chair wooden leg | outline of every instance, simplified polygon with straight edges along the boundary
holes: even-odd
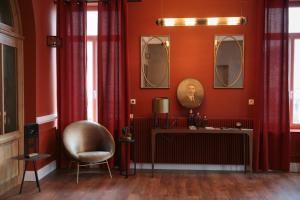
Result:
[[[77,183],[78,185],[79,177],[79,169],[80,165],[81,164],[77,163]]]
[[[111,179],[112,177],[109,165],[107,159],[106,161],[107,166],[110,176]]]

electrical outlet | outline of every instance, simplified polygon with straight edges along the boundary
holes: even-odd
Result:
[[[136,99],[130,99],[130,104],[135,105],[136,103]]]
[[[132,119],[134,118],[134,114],[130,114],[129,116],[131,120]]]
[[[254,99],[248,99],[248,105],[254,105],[255,103]]]

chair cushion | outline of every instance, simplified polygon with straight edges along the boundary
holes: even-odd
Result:
[[[78,159],[82,162],[89,162],[87,163],[99,162],[104,161],[108,159],[112,156],[111,152],[103,151],[91,151],[87,152],[83,152],[77,153],[78,155]]]

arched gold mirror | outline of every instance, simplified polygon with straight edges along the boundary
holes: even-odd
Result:
[[[170,43],[169,36],[142,36],[141,39],[141,88],[170,88],[169,71],[169,53]]]
[[[214,74],[214,88],[243,88],[244,76],[244,35],[226,35],[224,36],[215,36],[215,51]]]

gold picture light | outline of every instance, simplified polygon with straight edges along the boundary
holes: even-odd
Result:
[[[159,26],[191,26],[206,25],[210,26],[223,25],[243,25],[247,23],[247,18],[243,16],[239,16],[241,17],[219,17],[199,18],[160,18],[156,20],[156,24]]]

